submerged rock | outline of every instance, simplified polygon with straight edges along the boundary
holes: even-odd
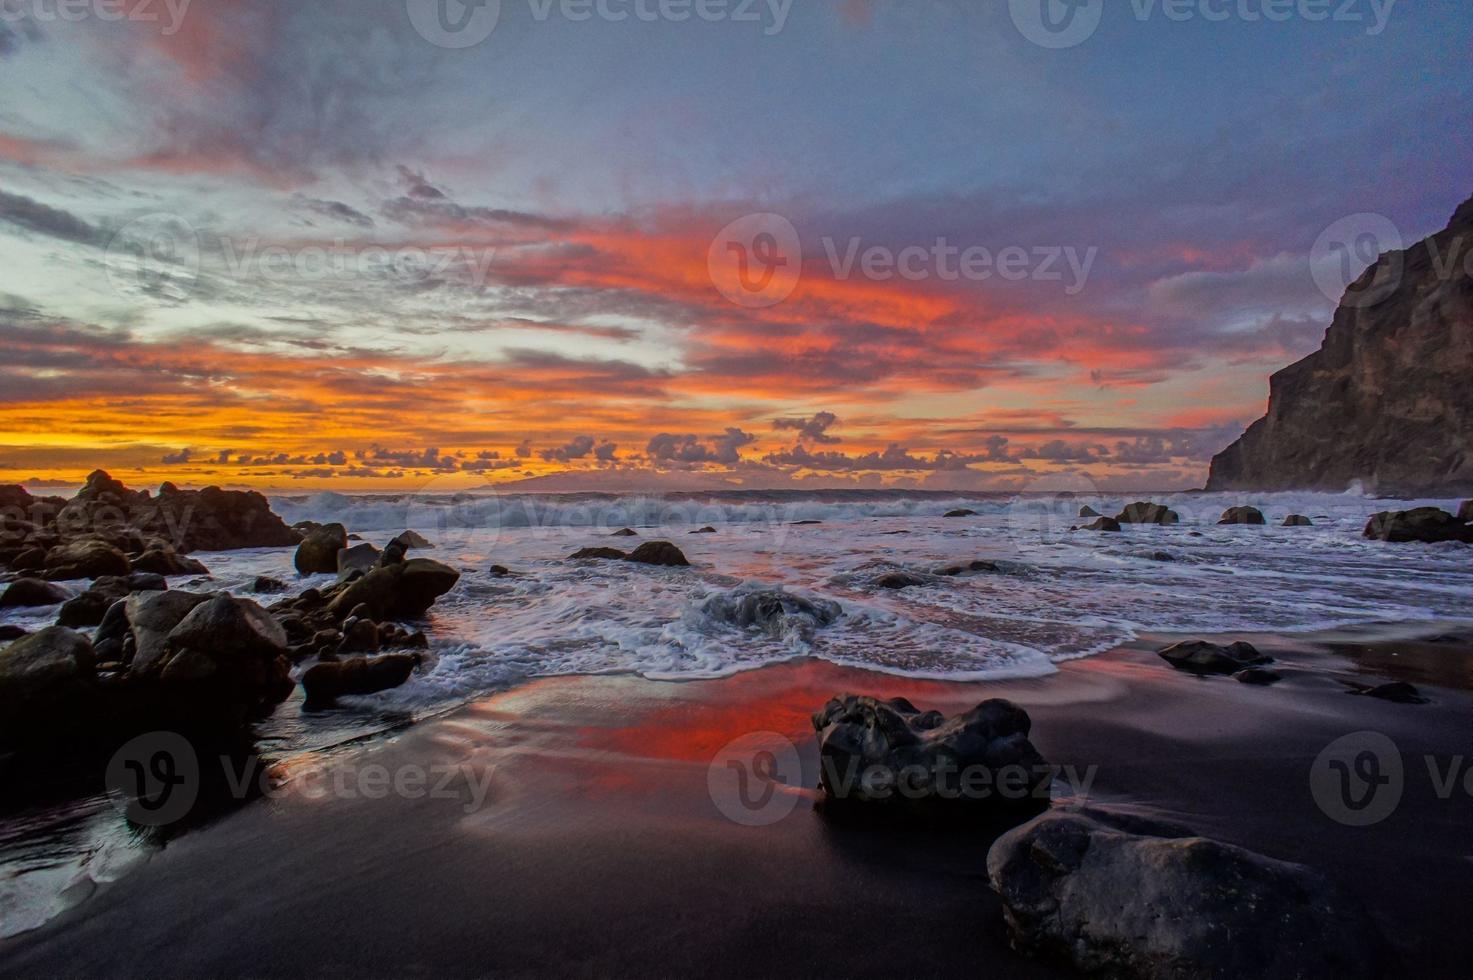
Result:
[[[1256,508],[1247,506],[1228,508],[1222,515],[1218,523],[1222,525],[1266,525],[1266,520],[1261,511]]]
[[[1284,521],[1282,526],[1287,527],[1309,527],[1314,526],[1312,520],[1304,515],[1293,514],[1287,516]]]
[[[699,529],[688,532],[690,534],[713,534],[717,533],[716,529],[711,526],[706,526]]]
[[[1244,977],[1284,980],[1313,977],[1370,978],[1386,975],[1390,951],[1371,917],[1354,897],[1307,867],[1273,859],[1166,824],[1098,811],[1053,811],[1005,834],[992,846],[987,863],[990,884],[1001,898],[1014,947],[1023,952],[1067,964],[1085,973],[1156,980]]]
[[[1382,512],[1372,516],[1365,527],[1363,534],[1365,538],[1396,543],[1420,542],[1425,543],[1458,542],[1473,543],[1473,527],[1453,515],[1434,507],[1426,507],[1400,512]]]
[[[873,585],[877,588],[896,591],[927,584],[928,579],[920,575],[904,571],[893,571],[879,576],[873,581]]]
[[[1421,695],[1420,691],[1414,686],[1405,682],[1393,682],[1373,687],[1359,687],[1348,692],[1354,695],[1369,697],[1401,704],[1424,704],[1429,703],[1429,699]]]
[[[944,516],[948,518],[960,518],[977,516],[977,512],[972,510],[963,508],[964,509],[957,509],[947,512]]]
[[[629,557],[626,552],[608,547],[592,547],[582,549],[569,556],[569,560],[625,560]]]
[[[970,711],[947,720],[937,712],[922,713],[903,697],[884,701],[870,697],[847,695],[832,700],[812,718],[819,736],[825,806],[838,811],[908,816],[980,808],[992,810],[1035,809],[1047,803],[1051,771],[1028,738],[1032,724],[1026,711],[1007,700],[986,700]]]
[[[1085,505],[1080,508],[1078,516],[1081,518],[1096,518],[1104,516],[1089,505]]]
[[[1083,527],[1082,529],[1091,531],[1102,532],[1122,532],[1123,530],[1121,523],[1113,518],[1102,516],[1090,524]]]
[[[816,629],[832,625],[842,614],[842,607],[832,600],[803,598],[780,589],[765,590],[745,590],[711,596],[702,606],[702,614],[711,620],[742,628],[759,628],[775,638],[784,639],[793,638],[808,639]]]
[[[1157,654],[1177,669],[1200,675],[1232,675],[1248,668],[1272,662],[1272,658],[1262,654],[1251,644],[1241,641],[1225,646],[1203,641],[1186,641],[1169,646]]]
[[[1273,670],[1260,667],[1251,667],[1230,675],[1241,683],[1257,686],[1270,686],[1282,680],[1283,675]]]
[[[637,537],[638,533],[631,528],[626,527],[622,529],[611,533],[611,537]]]

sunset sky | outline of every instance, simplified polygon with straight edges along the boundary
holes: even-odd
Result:
[[[1006,3],[855,0],[759,0],[756,19],[574,19],[543,0],[502,0],[494,31],[476,45],[450,49],[427,40],[405,2],[125,1],[134,18],[58,17],[55,0],[0,1],[0,482],[69,486],[97,465],[132,484],[241,484],[294,490],[506,486],[554,489],[896,485],[965,490],[1029,488],[1076,476],[1122,490],[1201,486],[1209,459],[1264,410],[1270,373],[1317,348],[1334,307],[1314,245],[1329,228],[1362,211],[1384,216],[1409,244],[1439,228],[1473,189],[1473,5],[1457,0],[1396,3],[1378,32],[1370,0],[1360,21],[1174,20],[1111,1],[1094,36],[1058,51],[1030,42]],[[777,214],[797,232],[792,293],[769,304],[733,302],[723,229],[750,214]],[[1017,275],[949,276],[933,256],[936,244],[1020,256]],[[845,255],[910,249],[916,276],[887,275]]]

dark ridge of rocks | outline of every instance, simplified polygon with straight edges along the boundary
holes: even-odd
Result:
[[[947,518],[961,518],[977,516],[977,512],[972,510],[963,508],[964,509],[957,509],[947,512],[944,516]]]
[[[1001,898],[1013,946],[1026,954],[1061,963],[1088,974],[1165,980],[1247,977],[1281,980],[1309,977],[1333,977],[1360,980],[1392,975],[1392,950],[1358,899],[1308,867],[1272,859],[1230,844],[1196,836],[1184,828],[1142,818],[1093,810],[1054,810],[1001,836],[992,846],[987,863],[990,885]]]
[[[1261,511],[1256,508],[1248,506],[1240,506],[1227,509],[1222,515],[1218,525],[1266,525],[1266,520]]]
[[[1282,526],[1287,527],[1310,527],[1314,526],[1311,519],[1303,515],[1292,514],[1285,518]]]
[[[1083,526],[1082,530],[1086,530],[1100,532],[1123,532],[1122,524],[1114,518],[1106,517],[1102,516],[1090,524]]]
[[[825,813],[866,818],[918,818],[977,811],[1036,811],[1047,805],[1050,769],[1028,738],[1032,723],[1026,711],[1009,701],[994,698],[949,719],[934,711],[922,713],[904,697],[883,701],[870,697],[846,695],[831,700],[811,719],[819,737]],[[963,774],[985,772],[987,787],[980,786],[981,780]],[[871,771],[882,776],[865,777]]]
[[[9,608],[39,608],[64,603],[71,597],[71,593],[66,589],[51,582],[30,578],[22,578],[11,582],[0,596],[0,609]]]
[[[1372,516],[1364,529],[1363,536],[1370,539],[1396,543],[1435,543],[1452,542],[1473,543],[1473,526],[1437,507],[1426,507],[1400,512],[1381,512]]]
[[[341,523],[332,523],[311,528],[303,537],[294,556],[294,565],[298,572],[304,575],[337,572],[337,553],[349,546],[346,528]]]
[[[1119,524],[1177,525],[1180,519],[1177,513],[1163,505],[1149,502],[1138,501],[1127,505],[1115,519]]]
[[[1466,383],[1473,364],[1473,266],[1463,260],[1448,263],[1473,237],[1473,199],[1460,206],[1445,230],[1407,249],[1382,254],[1345,293],[1319,350],[1271,376],[1268,412],[1212,461],[1207,487],[1209,491],[1310,489],[1339,492],[1359,480],[1374,494],[1429,498],[1465,492],[1473,485],[1473,455],[1467,451],[1473,435],[1473,388]]]
[[[1157,654],[1177,669],[1202,676],[1213,675],[1232,675],[1249,668],[1271,663],[1273,658],[1263,655],[1251,644],[1241,641],[1225,646],[1203,641],[1185,641],[1169,646]]]

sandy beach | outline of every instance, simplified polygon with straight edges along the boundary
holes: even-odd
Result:
[[[897,696],[949,713],[990,697],[1007,697],[1029,710],[1036,747],[1063,771],[1052,789],[1056,808],[1084,802],[1172,819],[1207,835],[1319,869],[1361,897],[1415,976],[1460,976],[1465,959],[1456,941],[1473,887],[1472,798],[1464,786],[1473,645],[1446,636],[1431,644],[1386,638],[1390,628],[1305,637],[1248,637],[1277,658],[1285,680],[1269,689],[1175,672],[1152,652],[1168,637],[1151,637],[1105,656],[1066,664],[1055,677],[979,684],[919,681],[802,660],[715,680],[671,683],[620,676],[552,678],[525,684],[395,734],[348,745],[306,765],[278,759],[271,793],[151,851],[147,860],[46,926],[0,944],[0,957],[10,975],[215,976],[357,975],[608,975],[811,976],[837,969],[859,976],[930,976],[975,971],[1018,977],[1072,975],[1013,953],[984,867],[993,829],[870,828],[830,819],[817,807],[818,758],[808,715],[840,691]],[[1373,826],[1350,827],[1328,815],[1311,786],[1314,759],[1335,739],[1367,730],[1391,737],[1405,765],[1404,793],[1391,814]],[[791,740],[803,773],[776,801],[776,822],[748,826],[709,773],[730,742],[766,732]],[[1348,695],[1346,682],[1376,683],[1386,679],[1412,680],[1431,703],[1408,706]],[[425,785],[394,782],[405,771],[428,775]]]

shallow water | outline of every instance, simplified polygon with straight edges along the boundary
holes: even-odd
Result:
[[[1360,537],[1369,514],[1414,505],[1354,495],[1155,495],[1180,513],[1180,525],[1128,527],[1121,535],[1071,530],[1082,502],[1113,514],[1128,500],[1058,497],[966,498],[864,492],[668,498],[315,497],[274,499],[273,506],[286,520],[338,520],[378,545],[410,526],[437,545],[427,554],[462,571],[461,581],[430,613],[431,656],[402,688],[313,713],[303,712],[299,691],[260,727],[262,751],[287,770],[344,746],[535,676],[624,672],[678,680],[717,677],[800,656],[916,677],[968,680],[1045,676],[1061,661],[1103,652],[1146,633],[1302,633],[1343,625],[1473,619],[1473,548],[1461,545],[1388,545]],[[0,936],[44,922],[134,861],[145,844],[129,835],[121,818],[101,796],[27,815],[0,842]],[[741,629],[704,612],[711,596],[750,589],[774,589],[839,603],[843,615],[823,628]],[[293,593],[333,577],[295,578],[291,548],[197,555],[214,573],[211,579],[174,578],[172,588],[244,592],[258,574],[282,579]],[[657,538],[675,542],[694,563],[690,570],[565,560],[573,551],[596,544],[627,549]],[[1224,508],[1245,503],[1264,509],[1269,527],[1216,525]],[[924,583],[898,592],[877,587],[875,579],[893,570],[918,573]],[[0,616],[33,629],[55,621],[54,607]],[[940,577],[939,568],[978,560],[995,561],[999,570]],[[1289,512],[1312,517],[1312,528],[1277,527]],[[637,529],[639,538],[608,537],[624,525]],[[944,518],[958,506],[977,511],[976,517]],[[492,564],[507,566],[512,575],[493,577]]]

